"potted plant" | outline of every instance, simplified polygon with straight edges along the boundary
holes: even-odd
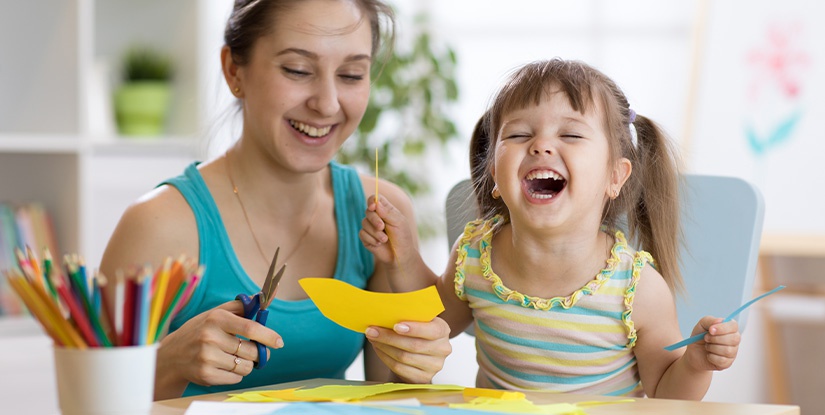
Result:
[[[425,168],[420,168],[447,149],[448,144],[458,138],[457,128],[450,114],[450,106],[458,100],[458,85],[455,79],[457,63],[456,53],[442,42],[432,42],[427,14],[420,14],[414,18],[412,27],[415,32],[409,44],[399,45],[385,64],[373,66],[372,91],[366,112],[353,137],[346,142],[337,156],[339,161],[358,166],[367,173],[375,166],[375,149],[379,148],[378,167],[380,176],[402,187],[413,199],[419,219],[419,232],[423,239],[443,233],[442,213],[428,198],[432,191],[432,186],[437,179]]]
[[[169,107],[170,97],[170,80],[172,76],[172,63],[170,58],[158,51],[144,46],[138,46],[130,49],[125,55],[123,69],[123,83],[115,93],[115,106],[116,118],[119,132],[124,135],[143,136],[155,136],[163,133]]]

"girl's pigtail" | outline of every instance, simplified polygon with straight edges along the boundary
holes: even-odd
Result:
[[[681,292],[684,288],[678,261],[680,241],[682,237],[680,217],[680,202],[679,197],[680,168],[677,156],[668,138],[658,125],[646,117],[637,116],[634,123],[637,136],[637,161],[634,165],[633,174],[637,176],[639,187],[638,199],[628,212],[628,223],[631,237],[639,241],[642,249],[648,251],[655,258],[658,270],[674,291]]]

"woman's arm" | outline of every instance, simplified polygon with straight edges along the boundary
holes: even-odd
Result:
[[[256,340],[274,348],[281,347],[280,337],[274,331],[242,317],[243,309],[239,302],[232,301],[194,317],[162,341],[158,351],[155,387],[155,399],[167,399],[181,396],[189,382],[205,385],[232,384],[239,382],[243,376],[251,372],[253,363],[258,358],[256,346],[248,341],[240,342],[236,335]],[[107,246],[101,264],[101,271],[106,275],[114,275],[117,269],[125,269],[136,264],[160,264],[165,257],[184,254],[192,258],[198,258],[198,235],[194,217],[186,202],[177,190],[167,185],[153,191],[128,208],[119,222]],[[234,364],[235,354],[243,360],[238,365]]]

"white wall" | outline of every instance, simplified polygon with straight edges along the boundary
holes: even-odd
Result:
[[[449,188],[459,180],[469,176],[467,153],[469,136],[477,119],[486,108],[492,95],[511,70],[530,61],[555,57],[582,60],[598,68],[614,79],[625,92],[635,111],[659,122],[674,139],[680,140],[685,128],[693,58],[694,21],[698,12],[699,1],[624,0],[620,2],[601,0],[567,1],[560,0],[451,0],[421,2],[419,8],[430,11],[436,42],[444,42],[456,50],[458,57],[458,77],[461,98],[454,112],[463,141],[454,146],[447,172],[440,172],[444,178],[436,200],[443,200]],[[751,314],[738,359],[732,368],[717,375],[705,400],[727,402],[769,402],[766,392],[762,324],[758,310]],[[463,334],[453,340],[454,353],[448,358],[445,368],[436,378],[436,382],[474,385],[476,369],[474,338]],[[440,237],[421,248],[429,265],[439,271],[445,268],[447,257],[447,241]],[[410,0],[395,0],[402,12],[411,11]]]

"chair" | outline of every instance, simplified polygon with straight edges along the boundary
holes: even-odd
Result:
[[[686,175],[682,191],[682,224],[684,235],[684,242],[681,253],[681,268],[685,281],[686,293],[677,296],[676,301],[680,330],[686,338],[697,322],[705,315],[725,317],[742,304],[752,298],[758,252],[764,217],[764,201],[758,189],[742,179],[730,177],[695,175]],[[446,201],[446,220],[450,247],[461,234],[465,223],[477,217],[477,209],[470,179],[465,179],[451,188]],[[740,332],[744,330],[747,318],[747,310],[738,317]]]

